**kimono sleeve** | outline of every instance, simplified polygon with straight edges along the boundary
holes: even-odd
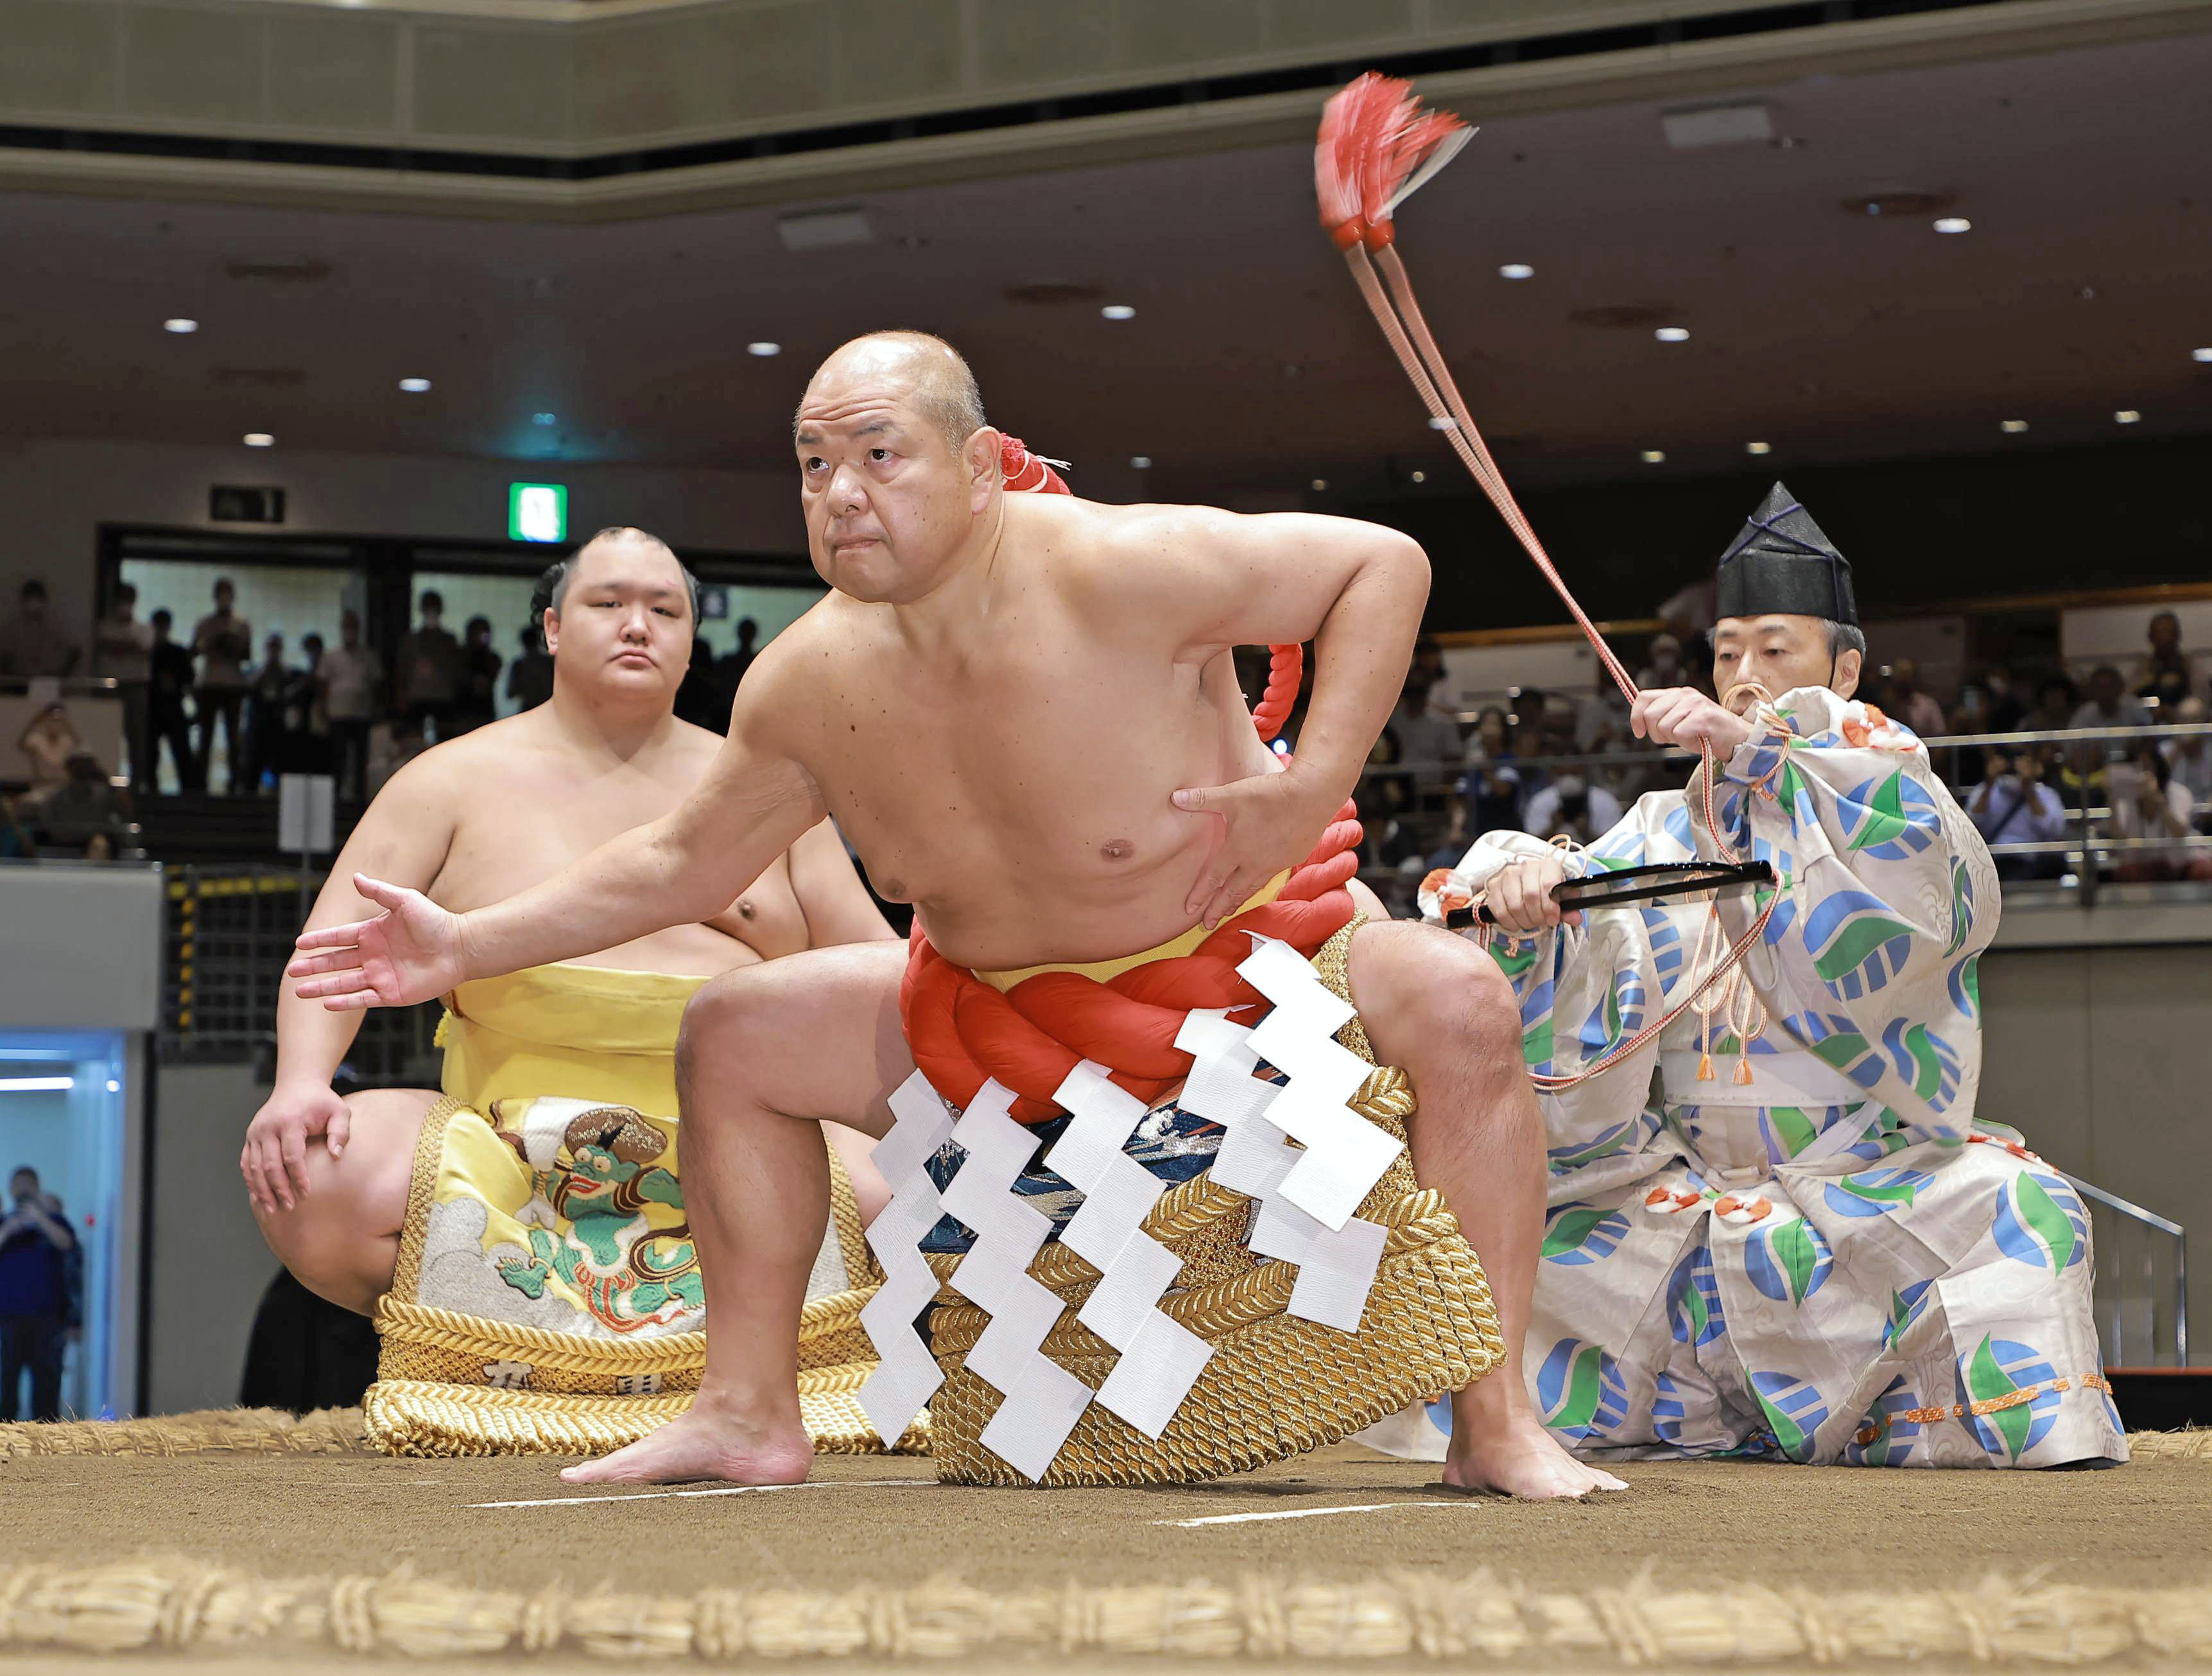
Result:
[[[1751,975],[1783,1029],[1904,1118],[1938,1132],[1964,1133],[1971,1120],[1980,1055],[1977,959],[1993,938],[2000,904],[1995,872],[1982,837],[1937,776],[1918,738],[1873,707],[1811,687],[1788,693],[1723,767],[1714,809],[1730,849],[1772,864],[1779,887]],[[1691,798],[1701,849],[1713,841],[1702,799]]]

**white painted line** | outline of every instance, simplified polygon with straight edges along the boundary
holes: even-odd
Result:
[[[1422,1500],[1390,1503],[1253,1512],[1207,1516],[1191,1519],[1152,1521],[1157,1527],[1192,1527],[1245,1522],[1269,1521],[1417,1508],[1448,1508],[1463,1504],[1458,1501]]]
[[[471,1509],[496,1509],[594,1504],[649,1499],[724,1497],[788,1490],[845,1488],[933,1486],[934,1480],[919,1479],[858,1481],[812,1480],[793,1485],[737,1485],[653,1490],[629,1494],[580,1496],[465,1504]]]

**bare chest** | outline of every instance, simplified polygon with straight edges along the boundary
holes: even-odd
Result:
[[[443,906],[463,911],[503,899],[550,877],[620,835],[672,811],[689,792],[690,774],[624,772],[580,778],[523,768],[490,774],[457,820],[453,841],[429,894]],[[808,928],[781,857],[721,914],[707,924],[672,927],[626,946],[608,963],[643,969],[716,973],[737,965],[806,948]]]
[[[944,908],[983,895],[1048,896],[1073,906],[1109,902],[1176,865],[1210,837],[1202,822],[1172,807],[1174,790],[1229,776],[1235,727],[1243,714],[1225,659],[1218,670],[1167,662],[1141,670],[1077,642],[1011,647],[948,676],[906,671],[906,680],[870,678],[846,693],[848,712],[828,744],[837,762],[820,778],[833,813],[861,853],[873,883],[887,896]]]

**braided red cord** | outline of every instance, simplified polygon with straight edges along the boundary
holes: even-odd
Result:
[[[1271,646],[1270,673],[1263,696],[1252,714],[1261,741],[1271,744],[1280,733],[1297,700],[1303,674],[1303,647],[1296,644]]]
[[[1113,1082],[1148,1102],[1158,1100],[1188,1073],[1193,1059],[1174,1044],[1188,1013],[1195,1009],[1242,1010],[1264,1005],[1264,998],[1236,972],[1252,950],[1251,932],[1279,938],[1310,957],[1354,915],[1347,884],[1357,870],[1362,829],[1349,801],[1275,900],[1226,920],[1189,955],[1152,961],[1103,982],[1078,973],[1050,972],[1027,978],[1004,993],[936,952],[916,920],[901,993],[902,1018],[915,1063],[940,1096],[963,1109],[988,1078],[1017,1094],[1012,1114],[1023,1123],[1041,1123],[1060,1114],[1053,1095],[1079,1063],[1086,1059],[1108,1067]]]
[[[937,953],[916,918],[900,999],[902,1023],[917,1065],[940,1095],[963,1109],[987,1079],[994,1078],[1018,1096],[1012,1114],[1020,1122],[1042,1123],[1060,1113],[1052,1095],[1084,1059],[1106,1066],[1117,1084],[1151,1102],[1186,1076],[1193,1060],[1174,1043],[1188,1012],[1197,1008],[1250,1009],[1265,1000],[1235,969],[1251,953],[1251,932],[1279,938],[1310,956],[1354,915],[1347,884],[1357,871],[1362,833],[1354,805],[1347,800],[1307,859],[1294,870],[1276,900],[1227,920],[1187,956],[1150,962],[1103,983],[1075,972],[1042,973],[1002,993]],[[1278,737],[1298,695],[1304,649],[1291,643],[1272,647],[1269,680],[1253,720],[1263,743]],[[1018,438],[1001,434],[1002,483],[1012,492],[1069,494],[1066,483]]]

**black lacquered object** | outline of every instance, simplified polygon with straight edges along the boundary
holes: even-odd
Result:
[[[1616,907],[1663,898],[1693,898],[1774,884],[1776,877],[1770,863],[1763,860],[1734,863],[1713,860],[1646,864],[1562,881],[1550,893],[1563,912]],[[1464,929],[1480,922],[1496,924],[1486,905],[1448,909],[1444,922],[1447,929]]]

